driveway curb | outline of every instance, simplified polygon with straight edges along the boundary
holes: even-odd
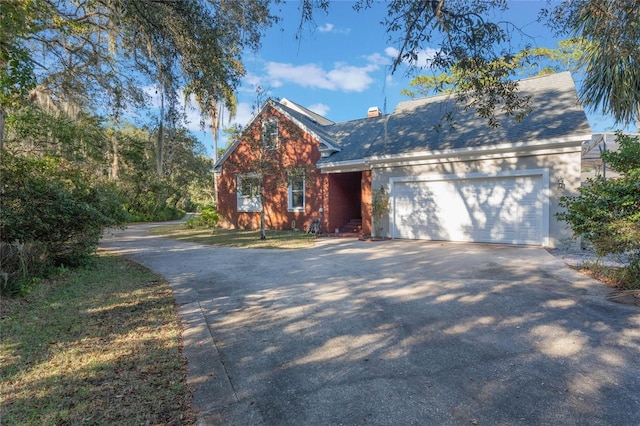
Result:
[[[189,363],[186,381],[193,393],[193,406],[199,411],[198,417],[223,409],[238,402],[235,391],[228,377],[205,318],[202,312],[199,302],[192,302],[178,307],[178,313],[182,322],[183,332],[182,340],[183,346],[183,355],[187,358]]]

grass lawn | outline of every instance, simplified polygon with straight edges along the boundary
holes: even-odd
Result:
[[[614,266],[609,266],[600,264],[597,262],[586,262],[575,268],[579,271],[611,287],[624,290],[633,290],[640,291],[640,273],[636,270]]]
[[[193,424],[196,418],[191,410],[191,395],[185,383],[186,361],[181,354],[181,330],[169,285],[149,271],[118,256],[101,254],[92,266],[68,272],[53,280],[44,282],[23,298],[5,298],[0,301],[0,362],[1,376],[0,399],[0,424],[31,425],[81,424],[109,425],[116,424]]]
[[[183,241],[242,248],[290,249],[294,249],[307,248],[313,246],[315,238],[313,234],[309,234],[300,231],[298,232],[287,230],[282,231],[266,230],[267,240],[260,240],[260,232],[253,230],[238,230],[216,229],[198,227],[191,229],[182,224],[174,224],[172,225],[164,225],[151,228],[150,233],[157,236],[161,236]]]

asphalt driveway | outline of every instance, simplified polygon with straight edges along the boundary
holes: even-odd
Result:
[[[363,242],[350,239],[320,239],[314,248],[294,251],[252,250],[197,245],[149,236],[143,224],[108,234],[103,240],[102,247],[120,252],[163,276],[171,283],[184,325],[184,352],[189,360],[188,380],[194,391],[194,407],[199,410],[199,424],[268,425],[343,425],[360,424],[393,425],[487,425],[491,424],[636,425],[640,422],[640,308],[606,301],[607,288],[571,270],[543,249],[410,241]]]

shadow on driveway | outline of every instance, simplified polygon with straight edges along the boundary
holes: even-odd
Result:
[[[606,301],[607,288],[573,271],[542,249],[518,247],[410,241],[363,242],[349,239],[318,240],[315,248],[291,251],[233,249],[185,243],[149,236],[141,225],[105,236],[102,247],[120,252],[165,277],[172,285],[185,327],[184,351],[189,360],[189,381],[194,391],[194,407],[200,411],[199,424],[277,425],[390,424],[544,424],[637,425],[640,413],[640,309]]]

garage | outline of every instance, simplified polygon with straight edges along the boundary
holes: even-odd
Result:
[[[390,213],[392,238],[495,243],[526,245],[545,245],[548,237],[548,175],[543,171],[519,171],[504,175],[490,176],[482,175],[391,178],[391,208]]]

